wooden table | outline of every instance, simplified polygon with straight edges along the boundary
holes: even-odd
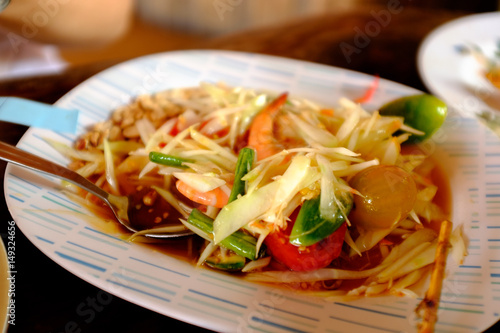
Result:
[[[426,90],[419,78],[416,65],[416,56],[420,41],[438,25],[467,13],[436,11],[432,12],[406,7],[397,12],[392,13],[383,20],[380,16],[386,8],[368,9],[341,15],[327,15],[261,30],[249,31],[193,44],[191,49],[218,49],[246,51],[276,55],[332,65],[378,75],[422,90]],[[50,260],[30,243],[19,231],[16,236],[16,262],[18,273],[16,283],[16,327],[9,327],[9,332],[124,332],[207,331],[155,313],[110,295],[74,276]],[[98,63],[70,69],[60,75],[39,77],[0,83],[0,94],[25,97],[44,102],[53,103],[72,88],[92,75],[120,60],[104,63]],[[0,123],[0,140],[15,144],[27,128],[23,126]],[[7,221],[12,220],[5,205],[2,183],[0,209],[2,225],[2,236],[6,235]],[[105,305],[94,301],[99,298],[106,299]],[[84,315],[78,309],[94,309]],[[490,330],[499,331],[500,323]],[[2,174],[6,164],[2,162],[0,166]]]

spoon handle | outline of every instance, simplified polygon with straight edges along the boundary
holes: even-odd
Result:
[[[108,201],[109,197],[109,194],[79,174],[67,168],[40,157],[6,143],[0,141],[0,159],[33,170],[42,172],[52,176],[54,176],[67,181],[82,188],[95,195],[103,200]]]

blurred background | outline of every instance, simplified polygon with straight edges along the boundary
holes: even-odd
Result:
[[[263,52],[352,69],[370,74],[378,74],[382,77],[424,90],[424,85],[419,79],[415,58],[418,46],[428,33],[443,23],[463,15],[500,10],[500,0],[270,0],[137,0],[133,21],[128,32],[117,40],[98,48],[60,48],[60,57],[73,69],[58,76],[39,77],[31,76],[23,80],[7,80],[0,75],[0,93],[4,96],[19,96],[49,103],[53,103],[75,86],[91,75],[120,61],[148,54],[172,50],[203,48]],[[74,318],[75,307],[84,300],[99,293],[99,289],[81,280],[53,262],[18,233],[16,260],[20,273],[18,281],[18,316],[20,324],[24,321],[19,332],[34,332],[61,331],[68,319]],[[167,327],[172,331],[185,331],[185,325],[116,298],[106,311],[86,328],[91,332],[119,331],[123,332],[142,331],[161,332]],[[372,12],[386,9],[392,4],[406,8],[401,15],[393,15],[391,23],[376,36],[363,51],[347,62],[339,47],[340,42],[353,42],[355,28],[366,27],[366,22],[373,21]],[[0,122],[1,140],[15,144],[26,128],[22,126]],[[141,327],[131,326],[124,318],[140,318]],[[5,201],[0,200],[0,212],[7,212]],[[4,173],[5,163],[0,163],[0,174]],[[51,307],[46,306],[47,300],[51,300]]]
[[[319,16],[330,13],[339,15],[357,12],[369,12],[372,8],[387,6],[390,2],[408,6],[428,9],[429,11],[438,10],[454,11],[468,13],[476,13],[499,10],[500,0],[484,0],[480,1],[460,0],[416,0],[412,1],[400,0],[352,0],[348,1],[326,0],[185,0],[141,0],[136,2],[136,13],[132,27],[126,35],[117,41],[100,49],[87,50],[77,49],[62,50],[62,56],[70,64],[82,64],[119,58],[126,59],[146,54],[177,49],[190,48],[205,40],[233,34],[246,30],[271,28],[287,22]]]

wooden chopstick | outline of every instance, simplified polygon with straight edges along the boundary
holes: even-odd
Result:
[[[420,302],[415,311],[422,318],[422,322],[418,326],[418,333],[427,333],[434,332],[434,327],[438,318],[437,313],[439,305],[447,258],[447,254],[449,246],[449,240],[453,225],[452,222],[445,220],[441,224],[436,252],[434,265],[429,286],[424,299]]]

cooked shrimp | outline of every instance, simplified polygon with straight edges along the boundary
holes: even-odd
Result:
[[[213,206],[217,208],[222,208],[227,204],[231,189],[227,184],[222,186],[206,192],[200,192],[185,183],[180,180],[176,181],[176,187],[179,192],[189,199],[197,203],[209,206]]]
[[[283,93],[275,99],[269,104],[256,116],[251,125],[249,132],[248,145],[256,151],[257,159],[260,160],[280,152],[283,149],[274,137],[273,132],[274,119],[278,113],[283,104],[287,101],[288,93]]]

